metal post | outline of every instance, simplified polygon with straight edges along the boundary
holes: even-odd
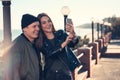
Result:
[[[92,44],[94,41],[94,25],[93,20],[91,25],[92,29]]]
[[[66,32],[66,23],[67,15],[64,15],[64,29]]]
[[[101,39],[103,36],[103,27],[101,23]]]
[[[3,9],[3,26],[4,24],[3,33],[3,38],[4,46],[6,46],[10,44],[12,39],[11,38],[11,20],[10,9],[11,1],[2,1]]]
[[[99,40],[99,23],[97,23],[97,36]]]

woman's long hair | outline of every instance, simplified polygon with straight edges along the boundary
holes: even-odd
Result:
[[[42,46],[43,40],[42,39],[46,37],[46,36],[43,31],[42,28],[41,22],[41,18],[45,16],[49,18],[52,23],[52,32],[54,33],[56,31],[54,27],[53,23],[50,17],[45,13],[40,13],[40,15],[39,13],[37,17],[39,20],[40,24],[39,28],[40,26],[40,34],[38,38],[36,40],[36,44],[37,48],[40,48]]]

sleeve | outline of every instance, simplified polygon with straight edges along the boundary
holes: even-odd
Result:
[[[63,40],[63,43],[65,41],[68,35],[65,31],[61,30],[59,30],[56,32],[60,34],[56,36],[58,36],[58,39]],[[67,46],[73,48],[79,41],[79,40],[78,36],[75,35],[74,39],[72,41],[71,40]]]
[[[45,56],[47,58],[58,55],[58,54],[62,52],[63,49],[62,49],[60,44],[57,44],[59,45],[54,48],[49,49],[45,47],[42,47],[41,52],[42,50],[42,52]]]
[[[52,46],[48,44],[48,41],[43,40],[45,41],[44,44],[44,45],[41,49],[42,53],[46,56],[44,57],[48,57],[46,58],[57,55],[63,51],[62,47],[61,46],[62,42],[65,40],[65,36],[67,36],[67,35],[63,30],[59,30],[54,33],[55,37],[55,44],[58,44],[53,48],[50,47]],[[64,35],[64,36],[63,37],[63,35]],[[59,41],[59,42],[58,43],[58,41]],[[49,45],[49,46],[48,47],[48,45]]]
[[[53,56],[54,54],[54,56],[59,54],[65,51],[65,48],[61,48],[61,44],[65,41],[68,35],[65,31],[61,30],[60,30],[56,32],[57,39],[61,41],[62,42],[58,43],[58,45],[54,48],[50,49],[47,55],[47,57]],[[72,41],[70,41],[70,43],[66,46],[73,48],[79,41],[78,35],[77,37],[76,35]],[[47,51],[47,50],[46,49],[46,51]]]
[[[43,54],[48,58],[49,57],[57,55],[63,52],[64,52],[65,48],[62,48],[61,45],[66,39],[68,35],[67,34],[66,32],[62,30],[58,30],[55,34],[56,37],[59,41],[60,39],[60,42],[56,44],[58,45],[53,48],[49,48],[49,49],[45,47],[45,44],[43,48],[44,49],[41,49]],[[74,45],[77,44],[78,40],[77,36],[76,38],[73,39],[75,40],[70,41],[70,43],[66,46],[72,47],[76,46]]]

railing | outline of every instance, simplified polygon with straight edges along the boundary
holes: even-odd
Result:
[[[88,44],[88,47],[81,47],[75,50],[74,49],[74,53],[78,56],[77,57],[80,61],[81,62],[81,66],[79,66],[79,67],[75,69],[74,74],[74,80],[84,80],[89,77],[91,77],[92,73],[92,66],[100,63],[99,62],[101,56],[99,55],[103,54],[103,49],[106,45],[107,44],[109,43],[111,34],[109,32],[105,37],[103,36],[104,37],[97,40],[95,40],[95,42]]]
[[[79,67],[75,69],[74,73],[74,77],[75,79],[73,80],[84,80],[88,77],[90,76],[91,70],[90,66],[91,62],[91,55],[90,57],[91,53],[92,49],[91,51],[92,47],[90,48],[91,47],[84,48],[86,47],[82,48],[78,48],[77,50],[74,50],[74,53],[76,53],[77,57],[80,61],[81,62],[81,66],[79,66]]]

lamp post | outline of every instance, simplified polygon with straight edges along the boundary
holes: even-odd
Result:
[[[97,22],[97,36],[99,40],[99,22]]]
[[[103,24],[100,24],[101,30],[101,38],[103,37],[103,33],[102,35],[103,31]]]
[[[101,19],[100,24],[101,34],[101,38],[103,38],[103,21]]]
[[[93,18],[91,19],[92,21],[91,25],[92,31],[92,44],[94,41],[94,25]]]
[[[69,6],[64,6],[63,8],[62,6],[61,13],[63,14],[64,18],[64,29],[66,32],[66,20],[68,16],[68,15],[70,12],[69,8],[67,7]]]
[[[10,44],[12,39],[11,38],[11,17],[10,10],[11,0],[2,0],[3,10],[3,27],[4,25],[3,32],[3,40],[4,46],[6,46]]]

